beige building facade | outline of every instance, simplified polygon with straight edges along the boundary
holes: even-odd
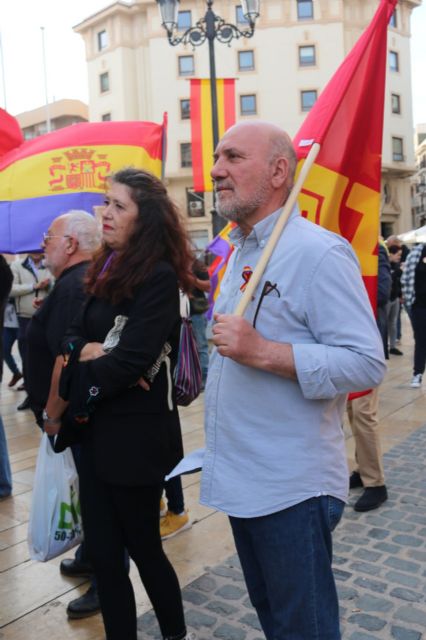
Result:
[[[426,123],[416,125],[415,131],[414,143],[417,173],[412,178],[412,219],[413,221],[412,228],[417,228],[426,225]]]
[[[47,133],[47,119],[49,116],[50,122],[50,130],[52,131],[81,122],[87,122],[89,110],[87,105],[79,100],[69,99],[62,99],[49,103],[48,107],[44,106],[29,111],[23,112],[15,116],[19,123],[25,139],[28,140]]]
[[[211,194],[192,194],[189,105],[190,77],[209,77],[208,43],[194,49],[189,45],[169,46],[155,0],[135,0],[131,4],[115,2],[78,25],[74,29],[84,38],[89,74],[89,112],[91,121],[140,119],[161,122],[164,111],[168,112],[169,123],[166,177],[171,194],[188,216],[190,230],[195,242],[201,247],[211,238]],[[293,137],[317,97],[371,19],[378,5],[378,0],[262,0],[254,37],[234,39],[229,46],[215,41],[216,77],[236,77],[236,105],[237,121],[253,118],[265,119],[284,127]],[[411,97],[410,28],[411,14],[421,0],[400,0],[389,29],[382,181],[382,226],[384,234],[398,233],[411,226],[410,177],[415,170]],[[205,15],[206,0],[181,0],[179,7],[179,34]],[[214,0],[213,11],[227,21],[246,29],[238,0]]]

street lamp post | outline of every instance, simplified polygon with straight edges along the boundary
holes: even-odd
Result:
[[[249,38],[254,35],[256,18],[259,16],[260,0],[241,0],[242,12],[248,24],[248,29],[241,30],[236,26],[226,22],[214,13],[212,8],[214,0],[206,0],[207,10],[204,16],[194,26],[189,28],[179,36],[175,35],[178,23],[178,10],[181,0],[156,0],[160,9],[162,24],[166,31],[170,45],[189,44],[193,46],[201,46],[207,39],[209,47],[209,64],[211,96],[213,147],[216,148],[219,140],[216,76],[215,54],[214,43],[215,39],[224,44],[228,44],[234,39],[242,37]],[[224,225],[222,220],[217,214],[215,210],[213,193],[212,227],[214,237]]]

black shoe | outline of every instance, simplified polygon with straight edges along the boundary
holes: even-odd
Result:
[[[28,396],[27,396],[22,403],[17,406],[17,410],[21,411],[26,410],[30,408],[30,401]]]
[[[352,489],[360,487],[364,486],[363,485],[362,480],[360,475],[358,471],[353,471],[349,479],[349,488]]]
[[[79,562],[75,559],[65,559],[61,561],[60,566],[60,572],[64,575],[70,577],[85,577],[90,578],[93,574],[93,570],[92,566],[88,563],[83,563]]]
[[[397,348],[390,348],[389,351],[390,354],[395,355],[401,356],[404,354]]]
[[[381,486],[375,487],[367,487],[363,493],[354,506],[354,510],[360,512],[364,512],[372,510],[377,508],[388,499],[387,489],[385,485]]]
[[[22,374],[18,371],[17,373],[14,373],[11,379],[8,384],[8,387],[12,387],[22,378]]]
[[[98,593],[96,588],[92,584],[86,593],[80,597],[70,601],[67,607],[67,614],[69,618],[76,619],[88,617],[96,614],[100,612],[100,605]]]

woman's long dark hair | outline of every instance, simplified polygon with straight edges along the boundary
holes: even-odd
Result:
[[[133,168],[127,168],[117,172],[109,178],[111,182],[122,184],[129,188],[132,200],[137,204],[139,213],[125,249],[112,257],[111,268],[103,269],[112,251],[105,243],[94,257],[87,271],[86,284],[88,292],[98,297],[105,298],[116,304],[124,299],[133,297],[135,289],[147,279],[158,262],[163,261],[170,263],[176,272],[180,287],[185,291],[191,290],[191,270],[192,258],[188,236],[180,218],[177,209],[169,197],[165,188],[161,181],[147,171]]]

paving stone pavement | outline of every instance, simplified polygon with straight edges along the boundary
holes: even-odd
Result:
[[[341,610],[342,640],[426,640],[426,424],[385,455],[384,460],[389,499],[380,509],[367,513],[356,513],[351,507],[361,493],[361,489],[351,492],[350,504],[346,507],[343,519],[334,533],[334,568]],[[188,628],[196,632],[198,640],[264,640],[257,618],[249,602],[237,556],[233,555],[221,565],[206,568],[206,573],[183,589],[183,595]],[[156,640],[161,638],[155,617],[151,611],[139,617],[140,638]]]

